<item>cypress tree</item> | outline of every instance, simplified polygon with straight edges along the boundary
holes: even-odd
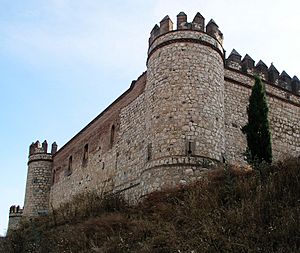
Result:
[[[258,76],[255,76],[255,83],[252,89],[252,92],[249,99],[249,106],[247,107],[248,121],[247,125],[244,126],[242,130],[245,135],[246,133],[247,143],[247,154],[248,162],[253,163],[260,163],[263,161],[270,163],[272,162],[272,157],[271,136],[269,127],[268,114],[268,104],[267,106],[265,87],[261,80]]]

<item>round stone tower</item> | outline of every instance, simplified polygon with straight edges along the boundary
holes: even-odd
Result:
[[[148,106],[146,114],[146,122],[148,146],[148,161],[145,169],[142,173],[142,182],[144,193],[165,187],[177,185],[197,178],[201,172],[213,164],[223,160],[224,148],[224,51],[222,45],[223,36],[215,22],[211,20],[205,28],[204,19],[199,12],[192,22],[188,23],[186,14],[182,12],[177,15],[177,30],[173,30],[173,24],[168,15],[160,22],[160,26],[156,25],[153,29],[149,41],[149,47],[147,65],[147,82],[145,90],[146,101]]]
[[[28,167],[26,187],[24,208],[23,213],[23,217],[29,217],[47,214],[49,209],[49,200],[51,183],[52,175],[52,156],[56,151],[56,143],[53,143],[51,153],[47,153],[48,146],[46,141],[44,141],[41,146],[38,140],[37,142],[30,145]]]
[[[7,234],[9,234],[13,232],[13,231],[18,229],[19,228],[20,222],[22,218],[23,209],[20,208],[20,206],[16,206],[14,205],[10,207],[9,212],[9,221],[8,225]]]

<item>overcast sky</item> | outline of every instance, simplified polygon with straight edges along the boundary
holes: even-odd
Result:
[[[149,34],[154,25],[168,14],[176,25],[176,16],[181,10],[186,13],[190,22],[198,11],[206,18],[206,23],[213,17],[224,35],[224,47],[228,55],[234,47],[243,56],[247,53],[257,62],[261,59],[269,66],[272,61],[280,72],[284,70],[292,77],[297,74],[300,78],[300,0],[253,0],[249,1],[235,0],[191,0],[187,1],[171,0],[152,1],[128,0],[111,0],[107,1],[91,0],[0,0],[0,111],[1,115],[0,136],[1,143],[0,148],[0,234],[4,234],[7,228],[9,207],[14,204],[23,206],[27,170],[28,148],[30,143],[37,140],[43,141],[47,139],[50,144],[55,140],[60,147],[79,131],[128,88],[132,80],[136,79],[145,69]]]

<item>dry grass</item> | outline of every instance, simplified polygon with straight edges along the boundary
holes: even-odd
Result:
[[[138,206],[130,207],[118,196],[100,197],[94,194],[77,196],[74,200],[47,217],[43,217],[23,225],[22,229],[10,236],[4,252],[67,252],[82,253],[87,252],[114,253],[129,252],[133,253],[218,252],[300,252],[300,159],[291,159],[271,166],[262,165],[257,172],[248,167],[230,166],[220,168],[210,173],[207,178],[185,187],[151,194]]]

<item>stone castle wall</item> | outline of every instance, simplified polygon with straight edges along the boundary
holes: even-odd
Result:
[[[254,61],[246,57],[242,62],[236,59],[236,55],[232,55],[225,61],[222,45],[222,35],[214,21],[209,22],[204,32],[204,18],[197,14],[192,24],[180,19],[180,30],[172,30],[173,23],[167,15],[159,26],[155,26],[151,34],[147,63],[147,72],[142,75],[134,85],[60,150],[53,156],[53,182],[51,187],[50,202],[54,208],[69,200],[76,194],[87,191],[110,192],[123,192],[131,199],[136,199],[154,190],[186,183],[197,179],[214,164],[220,162],[245,162],[243,153],[246,148],[246,140],[241,130],[247,120],[246,108],[254,81],[252,73],[258,73],[263,79],[267,79],[267,74],[259,67],[254,68]],[[267,83],[268,100],[270,109],[270,124],[272,132],[273,150],[275,159],[285,155],[297,155],[300,143],[298,121],[300,116],[299,107],[300,97],[289,90],[281,87],[277,83]],[[88,159],[84,161],[85,146],[88,145]]]
[[[221,154],[229,162],[244,162],[243,152],[246,148],[246,139],[241,129],[247,122],[246,110],[254,81],[252,76],[226,67],[224,73],[225,79],[222,97],[224,101],[224,143],[224,147],[217,152],[218,157],[207,153],[209,144],[219,139],[211,133],[211,125],[204,125],[202,130],[196,122],[197,109],[208,105],[206,100],[200,100],[198,105],[194,103],[196,98],[190,98],[188,94],[194,94],[198,97],[203,97],[202,91],[196,92],[197,88],[193,84],[186,87],[182,85],[176,89],[167,89],[171,81],[166,80],[166,89],[155,94],[160,102],[156,104],[158,114],[153,112],[153,103],[149,105],[145,97],[147,93],[142,87],[133,97],[128,104],[119,107],[115,114],[108,112],[107,121],[101,117],[90,126],[82,136],[76,136],[74,142],[65,146],[60,152],[55,155],[53,168],[54,174],[53,184],[51,188],[51,204],[56,207],[72,198],[75,194],[87,191],[123,191],[128,192],[129,197],[135,196],[136,200],[140,196],[152,191],[166,187],[172,187],[195,180],[213,164],[222,159]],[[286,90],[267,83],[266,88],[268,95],[270,125],[272,133],[273,150],[274,158],[278,159],[290,155],[297,156],[300,150],[300,128],[298,124],[300,117],[300,97]],[[83,165],[83,150],[86,143],[90,146],[88,165]],[[115,142],[110,148],[111,124],[117,122]],[[195,141],[194,152],[192,156],[186,155],[188,140]],[[169,126],[178,129],[184,129],[185,134],[180,133],[176,141],[176,133],[171,133],[175,136],[167,136],[170,131]],[[68,157],[73,156],[72,172],[68,175]],[[146,74],[141,78],[136,85],[144,86],[146,81]],[[180,94],[178,99],[174,103],[174,94]],[[221,119],[221,113],[212,115]],[[207,120],[200,121],[204,124],[210,124]],[[192,108],[187,109],[186,105],[193,104]],[[165,66],[173,66],[166,62]],[[184,42],[179,48],[185,47]],[[192,51],[191,58],[196,54]],[[153,96],[156,92],[150,91]],[[211,89],[207,86],[205,91]],[[206,118],[198,116],[201,120]],[[148,75],[147,80],[151,84]],[[153,118],[153,124],[149,123]],[[164,136],[164,130],[168,133]],[[155,140],[160,141],[156,145]],[[185,93],[180,92],[183,88]],[[151,132],[150,128],[156,130]],[[162,131],[159,136],[158,131]],[[207,145],[204,140],[208,141]]]
[[[55,209],[60,204],[69,200],[75,195],[79,193],[90,191],[104,192],[111,191],[121,183],[120,179],[126,171],[120,173],[119,164],[121,160],[119,157],[121,153],[118,150],[119,142],[123,142],[121,134],[123,127],[120,123],[123,121],[121,110],[130,104],[134,104],[138,97],[144,91],[146,79],[146,74],[142,74],[136,82],[133,82],[129,90],[122,95],[109,107],[79,133],[72,139],[53,156],[53,176],[50,197],[50,203]],[[85,147],[87,147],[87,157],[84,159]],[[136,127],[138,125],[133,125],[132,128]]]
[[[198,13],[190,24],[185,14],[181,12],[177,17],[177,30],[173,30],[173,23],[167,15],[151,32],[147,63],[147,72],[143,73],[131,86],[128,90],[75,136],[56,153],[56,143],[50,154],[46,153],[47,143],[41,148],[36,144],[32,144],[30,151],[24,211],[24,216],[36,215],[39,211],[58,207],[62,204],[69,201],[77,194],[90,191],[105,192],[121,192],[132,202],[150,192],[164,188],[178,186],[198,179],[215,164],[220,162],[245,163],[243,152],[246,148],[246,139],[241,130],[247,122],[246,110],[254,81],[253,74],[261,76],[266,86],[274,158],[279,159],[286,156],[298,156],[300,149],[300,82],[297,77],[291,78],[283,71],[280,76],[273,64],[269,69],[261,60],[256,66],[250,56],[246,55],[243,60],[234,49],[226,60],[222,45],[223,35],[213,19],[205,26],[205,19]]]
[[[267,98],[269,107],[269,119],[272,137],[272,143],[273,155],[276,160],[289,156],[298,156],[300,149],[300,128],[299,124],[300,116],[300,96],[278,86],[276,86],[264,81],[266,85]],[[229,161],[243,162],[242,152],[246,149],[246,139],[241,129],[247,122],[247,116],[246,109],[248,105],[249,97],[251,93],[251,89],[254,84],[254,77],[232,69],[226,69],[225,74],[225,100],[226,154]]]

